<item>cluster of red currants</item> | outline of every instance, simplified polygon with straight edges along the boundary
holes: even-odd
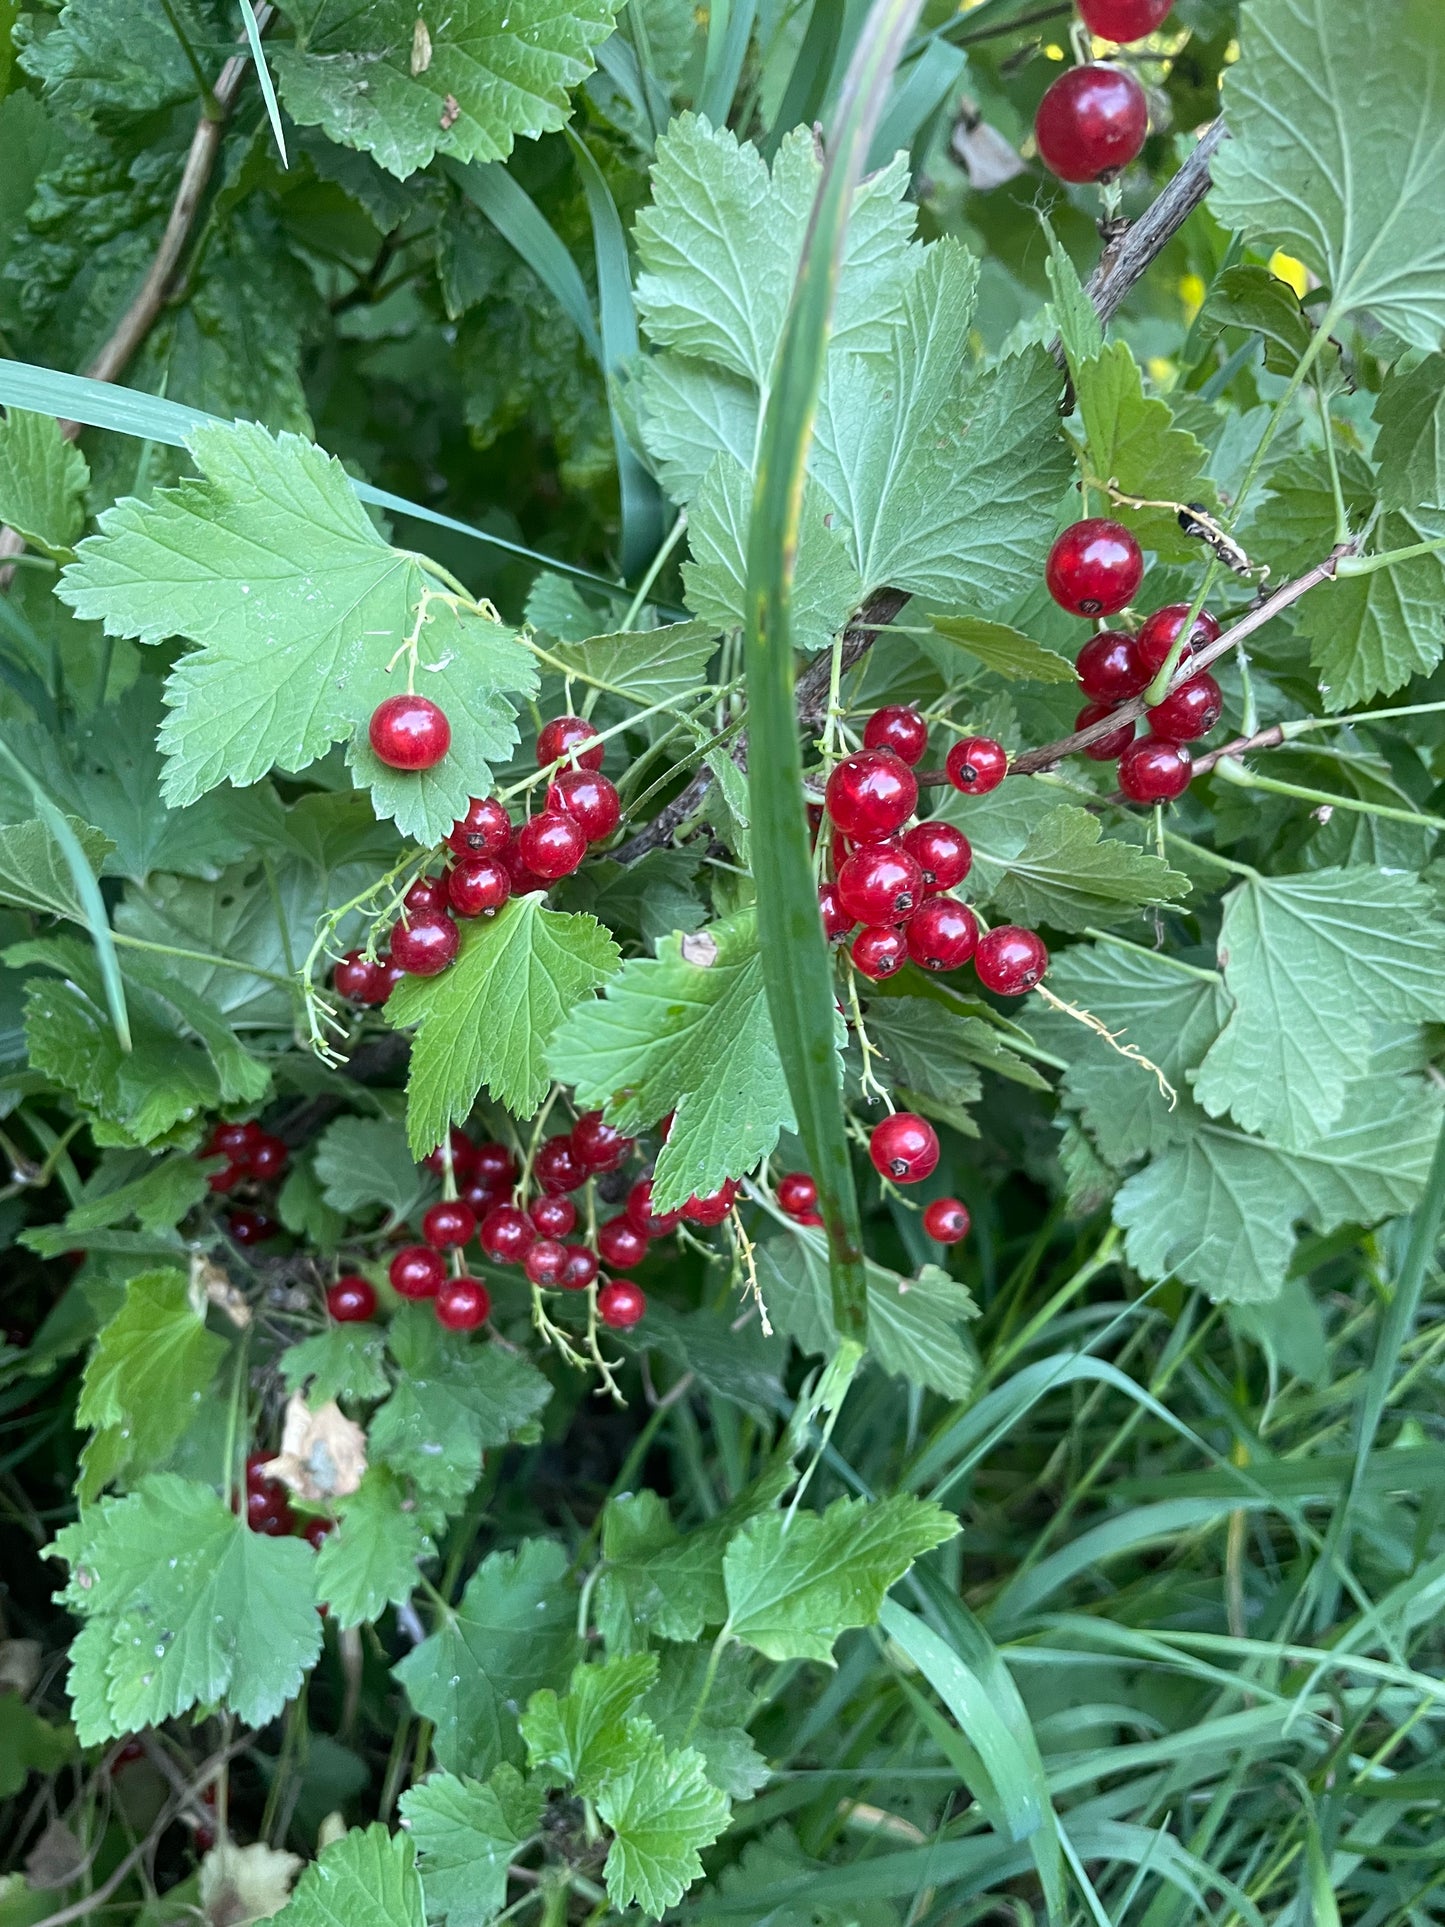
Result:
[[[289,1161],[289,1149],[283,1139],[267,1131],[255,1120],[243,1122],[218,1121],[198,1155],[204,1158],[220,1156],[227,1160],[222,1169],[210,1175],[208,1183],[212,1193],[228,1194],[245,1181],[266,1182],[283,1176]],[[276,1234],[278,1226],[266,1211],[240,1205],[228,1214],[227,1229],[236,1242],[244,1247],[262,1243]]]
[[[580,717],[564,716],[547,723],[536,740],[537,764],[544,769],[570,758],[548,783],[544,809],[518,826],[497,799],[475,799],[445,839],[450,863],[440,875],[422,877],[404,894],[401,917],[390,933],[389,950],[373,959],[360,950],[349,951],[334,968],[333,986],[349,1003],[383,1005],[403,975],[434,976],[454,961],[461,937],[455,919],[494,915],[511,896],[542,892],[580,867],[589,845],[609,837],[621,819],[621,802],[615,786],[600,772],[605,752],[592,726]],[[381,759],[400,769],[426,769],[443,756],[451,736],[442,712],[425,697],[388,697],[371,718],[371,742]],[[420,761],[410,721],[419,706],[439,719],[443,729],[426,738],[426,759]]]
[[[830,850],[834,878],[820,886],[819,899],[825,934],[832,943],[853,935],[849,954],[859,973],[875,982],[892,976],[911,960],[929,971],[952,971],[972,959],[980,983],[1005,996],[1021,995],[1038,983],[1048,965],[1047,948],[1033,931],[1004,925],[980,935],[974,910],[949,892],[967,876],[973,857],[967,837],[951,824],[933,818],[904,828],[917,806],[918,784],[913,768],[927,748],[927,722],[907,705],[888,705],[872,713],[865,727],[863,749],[841,760],[828,776],[823,807],[833,826]],[[1004,747],[988,737],[969,737],[952,745],[945,764],[949,782],[963,794],[979,797],[998,787],[1008,771]]]
[[[1212,675],[1204,670],[1184,681],[1146,711],[1147,734],[1136,738],[1134,721],[1127,720],[1086,746],[1083,753],[1098,762],[1118,759],[1119,789],[1132,801],[1148,804],[1175,799],[1188,787],[1193,768],[1188,744],[1206,735],[1219,721],[1223,708],[1222,690]],[[1143,579],[1143,557],[1129,530],[1109,518],[1084,518],[1060,533],[1046,563],[1047,586],[1056,603],[1072,613],[1090,618],[1116,615],[1131,602]],[[1104,630],[1091,637],[1079,651],[1076,664],[1081,689],[1088,701],[1075,720],[1080,729],[1106,719],[1118,705],[1142,693],[1163,667],[1183,629],[1190,607],[1178,602],[1155,611],[1133,635],[1123,630]],[[1203,610],[1195,617],[1182,653],[1188,655],[1220,635],[1219,623]]]
[[[925,1120],[912,1113],[896,1113],[876,1126],[870,1140],[870,1155],[879,1172],[900,1182],[920,1181],[935,1168],[938,1154],[937,1137]],[[777,1182],[775,1194],[779,1208],[799,1226],[818,1227],[824,1222],[817,1208],[818,1194],[816,1182],[808,1172],[788,1173]],[[947,1197],[931,1201],[923,1211],[923,1226],[931,1238],[942,1244],[959,1243],[967,1234],[972,1222],[966,1206],[958,1199]],[[927,1169],[914,1170],[915,1163],[926,1163]]]
[[[283,1484],[265,1476],[261,1468],[274,1456],[263,1452],[248,1455],[245,1468],[245,1509],[247,1525],[254,1531],[272,1537],[294,1536],[298,1531],[317,1551],[334,1526],[334,1521],[321,1517],[312,1517],[301,1523],[291,1508],[287,1491]]]
[[[1057,178],[1072,184],[1108,182],[1139,155],[1148,131],[1148,104],[1143,88],[1129,70],[1101,62],[1089,62],[1063,72],[1045,91],[1035,116],[1035,138],[1041,160]],[[1137,40],[1158,29],[1174,0],[1076,0],[1082,20],[1091,33],[1119,44]]]

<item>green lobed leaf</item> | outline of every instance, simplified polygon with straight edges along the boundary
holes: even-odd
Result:
[[[384,1396],[391,1387],[385,1367],[386,1333],[381,1327],[364,1321],[331,1325],[324,1331],[287,1347],[280,1355],[277,1363],[288,1392],[306,1391],[313,1408],[332,1400],[366,1401]]]
[[[656,1680],[659,1663],[653,1654],[640,1654],[575,1667],[564,1696],[547,1687],[532,1696],[519,1723],[530,1767],[547,1785],[571,1785],[585,1798],[597,1797],[610,1777],[631,1767],[645,1748],[649,1725],[635,1717],[640,1699]]]
[[[707,1527],[683,1536],[671,1519],[665,1500],[649,1489],[610,1500],[603,1515],[602,1550],[604,1563],[598,1589],[598,1614],[611,1650],[625,1649],[640,1631],[654,1631],[660,1639],[696,1642],[707,1625],[721,1623],[727,1610],[722,1578],[723,1538]]]
[[[1392,370],[1376,402],[1375,413],[1378,429],[1374,450],[1381,504],[1387,509],[1409,509],[1420,505],[1445,506],[1445,355],[1437,352],[1424,357],[1405,373]]]
[[[52,417],[11,409],[0,424],[0,520],[52,557],[67,557],[84,524],[83,497],[89,481],[89,468],[76,443],[63,439],[58,422]]]
[[[769,1781],[771,1771],[749,1736],[746,1727],[755,1710],[757,1698],[749,1680],[754,1665],[745,1649],[733,1644],[723,1648],[709,1681],[710,1653],[702,1644],[666,1646],[659,1656],[659,1676],[642,1700],[642,1709],[669,1747],[693,1746],[702,1757],[708,1779],[735,1800],[747,1800]]]
[[[15,1690],[0,1691],[0,1799],[8,1800],[23,1790],[29,1773],[54,1774],[67,1764],[75,1751],[73,1735],[68,1727],[51,1725],[30,1707]]]
[[[1193,435],[1174,426],[1170,406],[1160,398],[1144,396],[1141,371],[1127,343],[1114,342],[1073,370],[1093,478],[1100,485],[1112,483],[1129,496],[1171,503],[1215,503],[1214,487],[1203,478],[1208,452]],[[1162,559],[1198,562],[1199,542],[1183,534],[1173,507],[1137,509],[1112,501],[1102,511],[1130,528],[1143,547],[1154,550]]]
[[[356,1491],[335,1502],[341,1525],[325,1537],[318,1553],[315,1580],[317,1595],[325,1600],[334,1623],[342,1629],[378,1618],[387,1604],[402,1604],[417,1586],[417,1562],[435,1551],[416,1503],[394,1473],[383,1465],[369,1465]]]
[[[353,1927],[425,1927],[422,1886],[415,1867],[415,1845],[405,1832],[390,1833],[384,1825],[374,1824],[363,1829],[352,1829],[322,1849],[316,1860],[306,1866],[288,1903],[273,1917],[280,1927]]]
[[[961,1014],[930,997],[901,995],[880,997],[869,1006],[868,1021],[869,1036],[893,1066],[901,1083],[919,1092],[960,1104],[973,1103],[980,1092],[978,1072],[986,1069],[1035,1091],[1047,1091],[1051,1085],[1023,1058],[1009,1048],[998,1030],[981,1018]]]
[[[991,897],[999,916],[1031,928],[1043,923],[1068,932],[1128,918],[1145,906],[1172,902],[1189,893],[1189,880],[1158,857],[1120,839],[1104,836],[1098,819],[1083,808],[1063,803],[1032,826],[1023,847],[1011,858]]]
[[[496,1767],[486,1782],[436,1772],[402,1794],[399,1804],[418,1853],[428,1913],[446,1916],[448,1927],[484,1927],[506,1906],[507,1868],[525,1842],[536,1832],[544,1809],[541,1790],[525,1784],[516,1769],[505,1763]]]
[[[1067,659],[1008,624],[967,615],[934,614],[930,619],[936,633],[964,649],[987,669],[1010,680],[1020,679],[1055,684],[1072,683],[1075,679],[1074,666]]]
[[[327,1204],[348,1215],[370,1206],[383,1205],[395,1220],[402,1221],[412,1215],[428,1189],[428,1175],[412,1158],[404,1125],[390,1119],[338,1118],[317,1139],[314,1157],[315,1170]]]
[[[95,1180],[108,1175],[103,1169],[92,1177],[83,1196],[58,1223],[32,1227],[21,1235],[21,1242],[44,1257],[57,1257],[93,1231],[113,1227],[134,1217],[145,1231],[160,1232],[173,1228],[208,1195],[207,1173],[193,1158],[173,1157],[150,1161],[135,1179],[106,1188]]]
[[[560,643],[549,652],[573,669],[622,693],[642,708],[696,697],[704,670],[717,648],[717,630],[708,622],[689,620],[646,631],[627,631],[591,637],[577,643]]]
[[[85,926],[88,920],[76,890],[73,874],[57,838],[46,824],[34,818],[0,828],[0,902],[60,917]],[[98,873],[112,845],[103,832],[73,817],[69,821],[86,858]]]
[[[727,1826],[732,1808],[726,1795],[707,1781],[701,1755],[691,1748],[671,1753],[657,1736],[650,1735],[632,1765],[611,1777],[597,1799],[597,1813],[614,1834],[605,1865],[607,1892],[615,1907],[624,1908],[635,1902],[648,1915],[657,1919],[679,1902],[689,1886],[703,1871],[698,1849],[712,1844]]]
[[[1293,289],[1264,267],[1238,263],[1224,271],[1213,280],[1200,315],[1200,326],[1212,328],[1238,327],[1263,336],[1265,366],[1273,374],[1292,375],[1311,344],[1315,329]]]

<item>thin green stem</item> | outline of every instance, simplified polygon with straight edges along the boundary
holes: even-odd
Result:
[[[204,114],[207,120],[220,120],[223,114],[209,80],[175,10],[171,0],[161,0],[162,9],[195,79]]]
[[[1343,578],[1361,577],[1426,555],[1434,554],[1445,548],[1445,537],[1428,540],[1402,548],[1373,555],[1341,557],[1336,566],[1336,574]]]
[[[280,985],[286,985],[290,981],[285,975],[267,969],[257,964],[226,957],[222,955],[139,938],[118,930],[112,930],[113,941],[118,945],[129,948],[200,963],[258,977]]]
[[[1307,802],[1313,805],[1330,807],[1436,830],[1445,830],[1445,819],[1397,807],[1375,803],[1362,798],[1345,796],[1259,775],[1231,757],[1224,757],[1215,765],[1214,774],[1237,787],[1261,791]]]
[[[1211,985],[1216,985],[1222,981],[1217,972],[1189,964],[1165,952],[1154,950],[1113,933],[1087,926],[1081,933],[1096,942],[1138,954],[1153,963],[1163,964],[1178,973]]]
[[[1260,873],[1249,865],[1227,857],[1166,828],[1163,833],[1166,841],[1182,849],[1186,849],[1232,873],[1254,882],[1262,881]]]
[[[661,571],[687,528],[687,514],[683,509],[677,516],[671,529],[659,547],[640,583],[625,613],[620,626],[622,633],[632,629],[647,598]],[[632,10],[629,10],[628,18],[632,18]]]

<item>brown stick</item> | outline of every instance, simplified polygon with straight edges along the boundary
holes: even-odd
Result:
[[[1108,325],[1130,290],[1203,199],[1210,186],[1210,161],[1228,132],[1222,119],[1216,119],[1203,133],[1178,172],[1139,218],[1107,245],[1085,289],[1104,327]]]

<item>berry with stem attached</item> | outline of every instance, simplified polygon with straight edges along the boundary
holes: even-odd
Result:
[[[959,1242],[966,1236],[971,1226],[971,1216],[966,1206],[958,1199],[947,1197],[931,1201],[924,1209],[923,1226],[928,1236],[939,1243],[952,1244]]]
[[[437,975],[453,962],[459,946],[460,934],[456,923],[444,912],[417,916],[409,923],[399,921],[392,929],[390,941],[391,960],[408,975],[426,977]]]
[[[399,694],[383,700],[373,713],[368,726],[369,742],[378,759],[392,768],[407,771],[419,771],[431,768],[440,762],[450,748],[451,730],[447,717],[437,704],[426,697],[412,694]]]
[[[1055,539],[1046,564],[1046,584],[1055,602],[1070,613],[1090,618],[1113,615],[1126,607],[1137,592],[1143,577],[1143,555],[1132,533],[1117,521],[1104,517],[1089,517],[1070,525]]]
[[[819,906],[825,937],[829,943],[836,942],[850,933],[854,927],[855,920],[844,907],[836,882],[824,882],[818,889]]]
[[[459,1127],[454,1126],[450,1129],[448,1146],[454,1178],[459,1183],[475,1169],[476,1152],[471,1142]],[[444,1174],[446,1167],[445,1149],[439,1144],[422,1161],[425,1168],[439,1176]]]
[[[476,1217],[470,1206],[460,1199],[439,1201],[427,1210],[422,1221],[422,1233],[426,1244],[438,1250],[463,1246],[471,1240],[476,1230]]]
[[[369,1280],[358,1274],[346,1274],[335,1281],[326,1291],[326,1304],[331,1317],[338,1323],[365,1322],[374,1316],[377,1306],[376,1292]]]
[[[1047,948],[1035,932],[1018,926],[999,925],[979,939],[974,959],[975,972],[984,987],[1002,996],[1020,996],[1035,987],[1045,974],[1049,961]]]
[[[611,1329],[624,1330],[635,1326],[644,1316],[646,1309],[646,1298],[641,1289],[629,1280],[614,1280],[601,1287],[597,1296],[597,1310],[602,1322]]]
[[[250,1247],[267,1241],[277,1235],[279,1227],[266,1213],[242,1207],[232,1212],[227,1221],[227,1229],[232,1238],[243,1247]]]
[[[512,878],[506,866],[497,856],[477,855],[462,858],[448,875],[447,888],[449,907],[456,915],[468,918],[494,914],[509,898],[512,892]]]
[[[1146,721],[1153,737],[1176,744],[1192,742],[1204,736],[1218,723],[1223,711],[1223,692],[1214,677],[1207,672],[1201,672],[1174,689],[1158,704],[1147,710]]]
[[[457,820],[445,839],[448,847],[459,857],[486,855],[497,856],[505,848],[513,830],[512,820],[505,806],[495,798],[482,799],[472,798],[463,817]]]
[[[501,1204],[489,1211],[482,1220],[479,1229],[479,1241],[485,1254],[499,1264],[519,1263],[538,1236],[537,1229],[525,1212],[511,1204]]]
[[[389,1266],[388,1275],[391,1286],[400,1296],[412,1300],[420,1300],[434,1297],[446,1277],[445,1265],[439,1254],[427,1245],[410,1245],[396,1252]]]
[[[579,868],[586,854],[587,839],[580,825],[559,810],[546,809],[528,821],[518,833],[517,852],[523,864],[537,877],[552,882],[572,873]]]
[[[905,919],[923,899],[924,883],[921,867],[897,840],[863,845],[843,862],[836,879],[840,904],[853,920],[869,925],[893,925]]]
[[[1149,616],[1131,642],[1131,659],[1138,682],[1138,688],[1130,693],[1138,693],[1161,671],[1183,627],[1190,605],[1183,603],[1174,603],[1163,607]],[[1181,654],[1181,660],[1192,654],[1205,644],[1217,639],[1221,632],[1219,623],[1209,612],[1201,610],[1190,629],[1188,642]]]
[[[1184,746],[1146,735],[1133,743],[1120,759],[1118,771],[1119,787],[1125,797],[1136,803],[1153,804],[1175,799],[1187,789],[1192,775],[1192,757]]]
[[[921,967],[934,972],[950,971],[959,968],[973,956],[978,942],[977,920],[968,906],[950,895],[940,894],[927,899],[910,920],[905,932],[909,956]]]
[[[1124,631],[1107,630],[1096,634],[1083,644],[1076,659],[1076,669],[1081,689],[1090,702],[1111,705],[1125,701],[1142,692],[1150,677],[1137,663],[1134,653],[1134,638]]]
[[[1092,63],[1067,70],[1050,85],[1040,102],[1035,119],[1035,136],[1040,157],[1055,177],[1075,185],[1110,180],[1140,154],[1148,131],[1148,103],[1142,87],[1130,72],[1106,64]]]
[[[1132,720],[1126,720],[1106,734],[1083,746],[1082,753],[1091,760],[1110,761],[1118,758],[1134,739],[1136,726]],[[1113,715],[1113,705],[1105,703],[1088,703],[1078,712],[1075,719],[1075,730],[1082,730]]]
[[[946,774],[951,785],[962,793],[975,796],[989,793],[1001,784],[1007,772],[1007,752],[996,740],[984,737],[967,737],[951,746],[946,759]]]
[[[831,772],[825,790],[826,807],[835,826],[847,836],[864,841],[880,840],[897,832],[916,808],[918,787],[911,768],[891,751],[866,749],[842,759]]]
[[[592,1172],[606,1172],[619,1169],[635,1149],[635,1140],[607,1121],[600,1110],[581,1114],[570,1133],[573,1151]]]
[[[682,1209],[682,1217],[692,1223],[707,1226],[713,1226],[721,1223],[732,1210],[739,1188],[737,1181],[728,1179],[713,1193],[691,1197]]]
[[[490,1313],[490,1297],[485,1285],[472,1275],[447,1278],[438,1291],[435,1304],[437,1319],[445,1329],[454,1332],[471,1331],[483,1324]]]
[[[504,1144],[488,1141],[469,1148],[471,1173],[478,1179],[484,1180],[500,1189],[509,1189],[517,1178],[517,1165],[512,1153]]]
[[[928,725],[920,713],[909,705],[884,705],[870,716],[864,730],[864,746],[869,749],[890,750],[911,767],[919,762],[927,747]]]
[[[870,1134],[869,1151],[872,1162],[881,1175],[899,1184],[920,1182],[928,1177],[936,1167],[939,1156],[939,1142],[933,1127],[921,1116],[908,1112],[896,1112],[881,1120]]]
[[[556,718],[546,724],[538,735],[536,750],[538,767],[544,768],[566,756],[577,766],[594,771],[602,768],[606,747],[595,740],[597,733],[594,727],[582,718],[568,715]]]
[[[891,926],[879,927],[875,926],[862,929],[853,941],[850,952],[853,964],[860,974],[872,981],[881,981],[896,974],[908,959],[907,940],[902,930]]]
[[[968,838],[953,825],[939,819],[930,819],[913,826],[902,835],[902,845],[919,864],[927,893],[951,889],[966,878],[972,866],[972,850]]]
[[[584,769],[564,770],[547,786],[546,809],[569,816],[579,826],[589,844],[604,839],[616,829],[621,817],[621,803],[617,789],[607,778],[594,770]]]
[[[408,919],[446,911],[449,897],[449,878],[445,875],[419,877],[408,889],[402,899],[402,908]]]
[[[1092,34],[1120,45],[1141,39],[1157,30],[1169,13],[1174,0],[1078,0],[1078,9],[1084,23]]]
[[[386,967],[381,961],[366,958],[362,951],[354,949],[345,954],[334,967],[332,983],[336,993],[346,1001],[375,1007],[385,1002],[390,986]]]

